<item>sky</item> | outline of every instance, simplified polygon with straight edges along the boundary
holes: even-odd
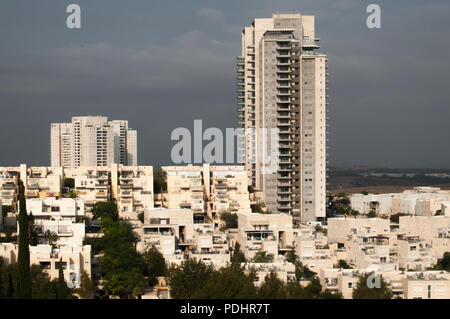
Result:
[[[237,127],[236,84],[236,57],[240,55],[241,30],[255,18],[271,17],[272,13],[298,13],[316,16],[316,36],[321,38],[319,51],[328,55],[329,94],[329,165],[341,167],[364,166],[401,168],[450,168],[450,79],[450,35],[450,0],[432,1],[400,0],[395,1],[329,0],[220,0],[139,0],[129,1],[107,0],[43,0],[37,1],[1,0],[0,9],[0,167],[23,163],[31,165],[50,165],[50,122],[70,122],[72,116],[101,115],[129,121],[129,126],[138,131],[138,165],[172,165],[170,153],[175,142],[170,140],[171,132],[178,127],[193,128],[194,119],[202,119],[204,127]],[[68,29],[66,25],[66,8],[71,2],[81,6],[81,29]],[[367,7],[371,2],[381,6],[381,29],[370,29],[366,27]]]

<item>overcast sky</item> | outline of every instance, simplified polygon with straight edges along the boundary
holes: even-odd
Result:
[[[137,0],[133,1],[103,0],[43,0],[37,1],[1,0],[0,9],[0,166],[27,163],[31,165],[49,165],[49,131],[51,122],[69,122],[73,116],[102,114],[112,119],[127,119],[131,127],[138,130],[138,160],[141,165],[171,164],[170,151],[174,143],[170,139],[170,132],[177,127],[192,128],[194,119],[203,119],[203,127],[235,127],[237,123],[235,61],[240,52],[240,31],[255,18],[271,17],[272,12],[295,12],[316,16],[316,36],[321,38],[321,52],[328,54],[329,90],[329,164],[333,166],[353,166],[450,168],[450,77],[450,1],[304,0],[241,0],[237,1],[195,0]],[[82,30],[69,30],[66,26],[66,6],[71,3],[80,4],[82,12]],[[378,3],[381,7],[381,29],[367,29],[366,24],[368,3]]]

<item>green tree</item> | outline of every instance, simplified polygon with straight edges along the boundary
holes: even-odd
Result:
[[[19,241],[18,264],[17,289],[16,292],[18,298],[23,299],[30,299],[32,296],[31,276],[30,269],[29,241],[29,228],[28,223],[29,219],[26,210],[26,204],[24,190],[24,186],[21,180],[19,182]]]
[[[68,198],[72,198],[73,199],[78,197],[77,193],[73,191],[69,191],[71,192],[68,192],[67,196]]]
[[[95,219],[101,219],[107,217],[111,218],[115,222],[118,218],[117,205],[113,202],[96,202],[93,206],[92,211],[94,220]]]
[[[145,275],[148,276],[148,281],[149,285],[155,285],[157,282],[157,276],[166,276],[167,269],[165,260],[163,256],[153,244],[152,246],[145,251],[143,255],[144,262],[146,271],[145,270]]]
[[[75,182],[74,178],[64,178],[63,186],[69,188],[69,189],[73,189],[75,186]]]
[[[50,230],[46,230],[42,235],[43,240],[45,244],[52,245],[52,246],[56,243],[58,239],[58,235]]]
[[[261,285],[258,290],[258,298],[265,299],[285,299],[287,296],[285,287],[283,282],[277,276],[276,272],[271,271],[265,278],[264,281]]]
[[[168,269],[167,278],[170,289],[171,297],[175,299],[191,299],[201,295],[201,291],[206,284],[212,279],[214,271],[212,265],[206,265],[202,262],[195,259],[188,259],[182,262],[180,266],[173,266]]]
[[[367,215],[368,218],[373,218],[377,217],[377,216],[376,212],[372,211],[370,211]]]
[[[33,246],[38,245],[38,236],[34,221],[34,217],[31,211],[30,214],[28,216],[28,220],[29,238],[29,244]]]
[[[238,227],[238,215],[234,213],[226,212],[225,212],[220,215],[221,219],[225,222],[225,229],[236,228]]]
[[[95,291],[95,286],[94,282],[84,270],[81,274],[80,283],[80,287],[77,291],[82,298],[86,299],[90,299],[92,298]]]
[[[162,193],[162,192],[167,190],[167,172],[163,170],[160,168],[154,172],[154,190],[155,194],[157,194]]]
[[[56,295],[57,299],[63,299],[66,293],[67,284],[66,283],[64,277],[63,268],[63,264],[62,259],[61,257],[58,266],[58,278],[57,293]]]
[[[293,250],[288,251],[286,255],[286,261],[287,261],[295,265],[296,265],[298,261],[298,257],[295,252],[295,250],[291,249]]]
[[[2,208],[2,216],[5,217],[6,217],[9,212],[12,212],[13,208],[11,205],[3,205],[1,206]]]
[[[410,216],[410,214],[399,213],[395,213],[397,214],[394,214],[390,216],[390,221],[393,223],[397,223],[398,225],[399,221],[399,218],[402,216]]]
[[[256,286],[254,286],[255,272],[252,271],[246,275],[244,268],[237,264],[230,264],[226,267],[222,267],[219,271],[213,271],[211,278],[195,295],[194,298],[207,299],[251,299],[256,298],[257,294]]]
[[[436,211],[435,216],[439,216],[444,215],[444,214],[441,209],[440,209]]]
[[[240,245],[237,241],[234,246],[231,258],[231,263],[234,264],[240,264],[247,261],[246,260],[244,253],[240,250]]]
[[[144,275],[145,265],[142,257],[136,251],[135,244],[135,240],[130,224],[123,224],[108,217],[104,217],[101,222],[101,227],[104,234],[102,244],[104,248],[104,255],[100,260],[100,268],[103,274],[105,281],[105,287],[107,292],[111,294],[120,296],[120,298],[128,298],[142,294],[145,283],[145,279]]]
[[[348,269],[352,269],[352,267],[344,260],[340,259],[339,261],[338,259],[338,264],[334,267],[337,268]]]
[[[360,276],[357,285],[353,290],[353,299],[391,299],[393,295],[391,290],[388,288],[386,283],[380,274],[380,288],[374,287],[372,288],[367,285],[368,280],[370,280],[369,276],[373,273],[365,273]]]
[[[436,265],[435,264],[434,269],[438,270],[442,270],[449,271],[450,273],[450,252],[445,252],[442,259],[438,259],[438,261]]]
[[[274,258],[273,254],[267,254],[267,252],[263,250],[262,251],[258,251],[254,256],[252,260],[252,262],[257,263],[269,263],[273,262]]]

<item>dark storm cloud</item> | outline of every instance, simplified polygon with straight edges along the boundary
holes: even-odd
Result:
[[[50,122],[69,121],[72,116],[101,114],[113,119],[128,119],[131,127],[138,130],[139,164],[170,164],[170,131],[179,126],[191,128],[195,119],[203,119],[205,127],[232,127],[236,126],[235,85],[235,58],[240,52],[240,30],[255,17],[270,17],[272,12],[298,12],[316,15],[316,31],[321,40],[321,51],[328,54],[330,110],[329,114],[330,164],[335,166],[368,165],[403,167],[449,167],[450,153],[448,146],[450,128],[447,123],[450,116],[448,85],[450,42],[448,38],[450,5],[445,1],[428,2],[410,1],[379,1],[382,11],[382,30],[370,30],[365,27],[367,1],[209,1],[144,1],[128,2],[114,1],[78,2],[82,8],[82,31],[71,31],[65,28],[65,2],[46,0],[41,7],[33,3],[33,12],[27,10],[26,1],[5,1],[0,6],[0,142],[2,146],[0,165],[12,165],[21,162],[44,165],[49,163],[49,126]]]

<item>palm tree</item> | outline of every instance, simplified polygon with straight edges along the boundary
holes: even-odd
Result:
[[[56,242],[58,239],[58,235],[56,233],[49,230],[46,230],[43,234],[42,236],[45,243],[53,246]]]

